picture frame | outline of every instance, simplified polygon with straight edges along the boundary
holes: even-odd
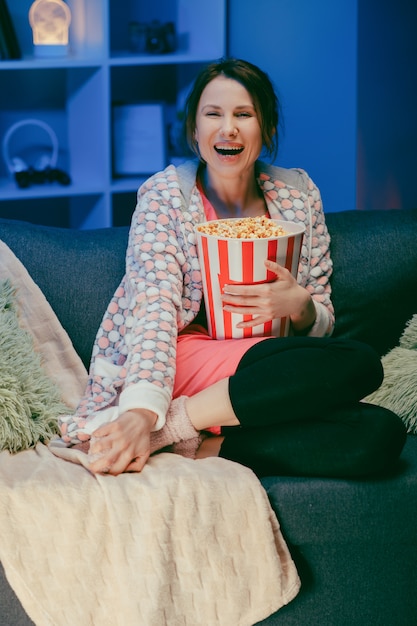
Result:
[[[150,102],[151,103],[121,104],[113,105],[113,170],[115,176],[130,176],[148,174],[152,174],[165,168],[167,160],[166,132],[164,103],[158,102]]]

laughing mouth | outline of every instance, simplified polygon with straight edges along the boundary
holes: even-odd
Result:
[[[239,154],[244,150],[243,146],[238,146],[234,147],[230,146],[224,147],[218,146],[214,146],[216,152],[223,156],[234,156]]]

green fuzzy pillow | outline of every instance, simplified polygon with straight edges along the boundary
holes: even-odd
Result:
[[[414,315],[407,324],[399,342],[399,346],[394,348],[381,358],[384,368],[384,380],[381,386],[374,392],[365,398],[367,402],[385,407],[396,413],[403,421],[409,433],[417,435],[417,315]]]
[[[35,352],[32,336],[25,330],[19,326],[18,307],[15,297],[15,291],[9,280],[2,280],[0,286],[0,450],[8,450],[13,453],[33,447],[39,442],[47,443],[54,435],[59,433],[57,418],[59,414],[68,412],[68,408],[61,402],[59,389],[43,370],[40,355]]]

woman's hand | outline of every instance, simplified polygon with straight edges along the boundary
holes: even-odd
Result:
[[[275,273],[277,278],[271,282],[254,285],[241,285],[231,284],[225,286],[222,298],[224,311],[254,316],[252,320],[239,322],[237,328],[246,328],[265,323],[273,319],[284,317],[290,317],[294,330],[300,332],[309,327],[314,323],[316,315],[315,307],[310,295],[304,287],[300,286],[290,272],[285,268],[272,261],[266,260],[265,265],[267,269]]]
[[[92,461],[88,469],[95,473],[107,473],[117,475],[126,472],[141,472],[150,455],[150,434],[157,418],[154,412],[142,409],[128,410],[114,421],[104,425],[97,429],[93,434],[88,455],[92,455]],[[93,458],[98,455],[96,459]]]

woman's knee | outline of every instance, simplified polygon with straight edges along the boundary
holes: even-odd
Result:
[[[359,393],[359,397],[362,398],[369,394],[381,385],[384,377],[383,367],[380,356],[372,346],[360,341],[347,339],[334,339],[333,343],[328,343],[328,348],[333,351],[337,352],[340,365],[341,368],[345,367],[349,372],[349,378],[345,381],[350,383],[355,390]]]
[[[400,417],[388,409],[374,405],[364,403],[362,409],[361,423],[358,430],[362,432],[362,437],[359,436],[356,460],[356,471],[359,476],[371,475],[388,469],[394,465],[398,459],[405,444],[407,432],[404,424]]]

